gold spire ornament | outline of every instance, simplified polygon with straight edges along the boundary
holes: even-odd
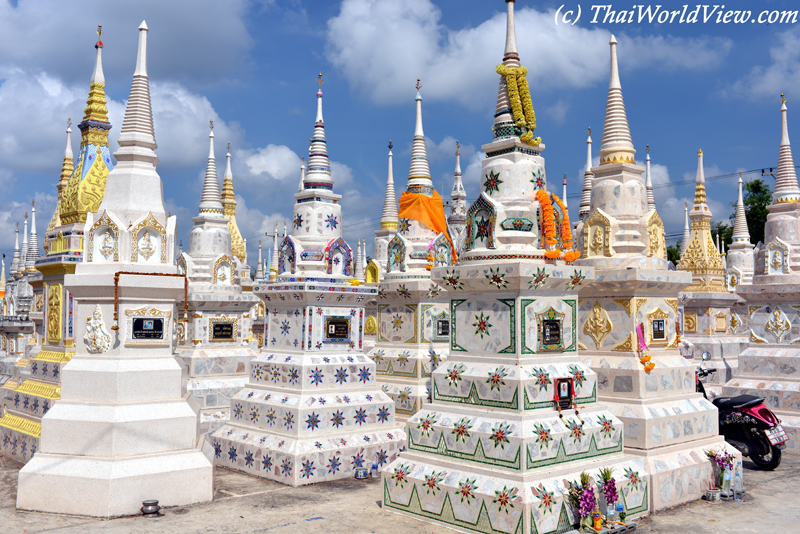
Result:
[[[81,145],[79,159],[69,180],[64,188],[64,192],[59,205],[61,224],[84,223],[88,212],[96,212],[104,197],[107,176],[112,167],[109,151],[108,134],[111,127],[107,114],[108,110],[106,106],[105,83],[102,66],[102,56],[103,42],[98,39],[96,46],[96,58],[94,70],[90,82],[90,88],[84,117],[78,127],[81,131]],[[98,25],[96,32],[99,37],[103,36],[102,25]]]

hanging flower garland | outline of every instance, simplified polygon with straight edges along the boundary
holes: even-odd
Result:
[[[542,142],[540,137],[533,137],[536,125],[535,113],[533,107],[529,88],[526,77],[527,71],[526,67],[509,67],[501,64],[496,67],[496,72],[506,78],[507,89],[514,119],[517,126],[526,130],[520,136],[521,141],[532,146],[537,146]]]
[[[555,227],[555,219],[552,205],[549,194],[546,190],[537,190],[535,196],[536,200],[540,203],[542,214],[544,234],[546,244],[545,251],[545,257],[553,259],[558,258],[561,254],[559,250],[555,249],[557,243]]]
[[[563,247],[565,253],[564,258],[567,261],[573,261],[580,257],[580,251],[573,250],[573,237],[570,224],[568,211],[566,207],[558,196],[554,194],[552,194],[554,200],[561,210],[563,217],[561,227],[561,232]]]

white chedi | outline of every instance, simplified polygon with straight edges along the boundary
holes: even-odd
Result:
[[[103,319],[102,312],[98,303],[93,312],[92,317],[88,318],[86,328],[87,332],[83,339],[89,353],[104,353],[109,350],[111,342],[111,335],[106,329]]]

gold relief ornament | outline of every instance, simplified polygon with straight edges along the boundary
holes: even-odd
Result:
[[[97,304],[91,318],[87,318],[86,333],[83,339],[88,352],[94,354],[108,352],[111,342],[111,336],[106,329],[99,304]]]
[[[741,325],[741,321],[739,317],[735,312],[731,312],[730,323],[730,327],[732,332],[735,332],[737,328]]]
[[[377,322],[375,316],[370,313],[365,324],[364,333],[368,335],[377,335]]]
[[[648,245],[648,255],[651,256],[666,258],[665,233],[663,222],[655,209],[647,221]]]
[[[749,306],[749,317],[752,318],[755,312],[760,309],[764,307],[764,306],[759,305],[755,305],[753,306]]]
[[[597,300],[592,307],[592,312],[584,325],[584,331],[594,340],[597,350],[601,350],[603,342],[606,336],[611,332],[613,325],[607,313]]]
[[[103,233],[103,239],[99,248],[100,252],[107,261],[114,251],[114,239],[110,230]]]
[[[632,310],[631,308],[633,301],[633,299],[612,299],[612,301],[620,306],[625,309],[629,316],[633,315],[632,314]]]
[[[783,312],[779,307],[775,307],[772,313],[772,317],[767,322],[765,326],[765,330],[771,333],[775,336],[778,343],[782,341],[783,336],[791,327],[790,323]]]
[[[593,231],[593,235],[590,246],[591,251],[596,255],[602,255],[603,247],[604,245],[603,232],[600,226],[595,226]]]
[[[752,329],[750,331],[750,342],[753,343],[768,343],[763,339],[759,337],[754,333]]]
[[[634,350],[633,345],[633,332],[629,332],[628,336],[624,342],[612,348],[612,350],[617,351],[630,351]]]
[[[731,273],[729,280],[729,285],[733,288],[734,288],[738,285],[739,281],[737,276],[735,273]]]
[[[155,247],[152,243],[150,233],[145,231],[142,237],[139,242],[139,250],[143,257],[147,260],[152,256],[155,251]]]
[[[40,313],[43,309],[44,305],[43,299],[44,301],[43,294],[41,294],[41,293],[36,295],[36,299],[35,310]]]
[[[62,335],[61,328],[62,304],[62,284],[51,284],[48,288],[48,301],[47,334],[48,341],[53,344],[58,343],[61,339]]]
[[[185,343],[186,337],[186,324],[182,321],[178,321],[177,324],[176,339],[177,337],[177,344],[181,344]]]

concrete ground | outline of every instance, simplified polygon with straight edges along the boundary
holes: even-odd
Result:
[[[66,534],[151,534],[217,533],[236,534],[328,534],[351,533],[402,534],[414,533],[445,534],[453,531],[383,511],[380,506],[381,494],[379,481],[372,479],[366,482],[351,480],[294,488],[258,479],[223,469],[216,469],[214,500],[209,503],[165,509],[162,517],[152,519],[137,517],[103,520],[15,511],[17,475],[21,466],[0,457],[0,534],[30,534],[43,533]],[[800,532],[800,456],[785,456],[781,466],[774,472],[759,471],[749,460],[744,462],[746,494],[745,502],[722,502],[714,504],[700,501],[658,513],[639,522],[638,532],[651,534],[684,533],[701,534],[767,532]]]

